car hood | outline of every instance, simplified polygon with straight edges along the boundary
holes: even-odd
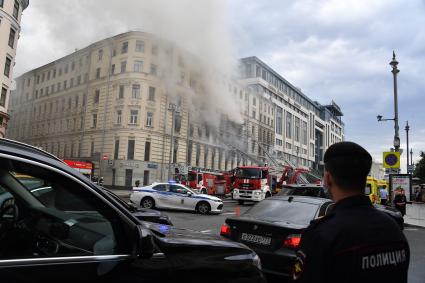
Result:
[[[148,222],[143,222],[143,225],[151,230],[158,236],[163,239],[183,239],[214,240],[223,240],[220,236],[215,235],[211,233],[207,233],[188,229],[179,228],[172,226],[167,225]]]
[[[156,210],[144,208],[137,208],[137,210],[132,212],[133,215],[138,216],[138,215],[143,216],[150,216],[154,217],[155,216],[159,216],[157,217],[164,215],[161,212]]]

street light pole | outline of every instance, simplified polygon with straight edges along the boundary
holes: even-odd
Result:
[[[395,122],[394,130],[395,128],[394,145],[395,151],[399,151],[400,145],[399,131],[398,118],[398,106],[397,85],[397,74],[401,71],[397,68],[398,62],[396,59],[395,53],[393,50],[393,57],[391,62],[389,63],[392,67],[393,78],[394,94],[394,124]]]
[[[406,127],[405,127],[407,143],[406,147],[407,151],[405,152],[407,152],[406,157],[407,155],[407,166],[406,170],[408,170],[405,172],[409,173],[409,164],[410,166],[409,159],[409,133],[410,127],[408,123],[408,121],[406,121]]]
[[[170,147],[169,155],[168,170],[168,175],[167,179],[170,180],[171,174],[172,153],[173,149],[174,135],[174,124],[176,108],[176,105],[170,102],[168,110],[171,111],[172,111],[172,121],[171,128]]]
[[[411,165],[414,165],[413,158],[413,151],[411,148],[410,153],[410,155],[411,159],[410,157]]]

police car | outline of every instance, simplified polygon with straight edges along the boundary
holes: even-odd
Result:
[[[195,211],[201,214],[216,213],[221,213],[223,208],[223,204],[222,200],[216,197],[204,194],[198,194],[183,185],[172,182],[167,183],[153,183],[152,185],[143,187],[134,187],[130,199],[134,204],[144,208],[163,208],[185,210]]]

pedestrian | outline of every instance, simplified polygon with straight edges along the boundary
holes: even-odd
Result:
[[[375,208],[368,197],[364,195],[367,176],[371,167],[372,157],[363,147],[351,142],[340,142],[329,147],[324,156],[325,171],[323,181],[335,203],[325,216],[311,222],[309,226],[303,232],[293,271],[293,277],[296,282],[328,282],[332,283],[341,282],[370,282],[403,283],[407,282],[407,278],[410,254],[407,240],[395,221]]]
[[[379,192],[380,196],[380,201],[381,205],[386,205],[388,200],[388,192],[386,188],[385,187],[381,187]]]
[[[406,197],[404,193],[404,189],[400,188],[399,187],[396,191],[396,196],[395,196],[393,201],[394,205],[395,208],[400,211],[400,213],[404,216],[406,213],[406,205],[407,201]]]
[[[135,181],[135,186],[138,187],[140,186],[140,181],[138,180]]]

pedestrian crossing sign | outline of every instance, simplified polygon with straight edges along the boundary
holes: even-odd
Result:
[[[400,152],[384,152],[383,155],[383,164],[384,168],[391,169],[399,169],[400,167]]]

